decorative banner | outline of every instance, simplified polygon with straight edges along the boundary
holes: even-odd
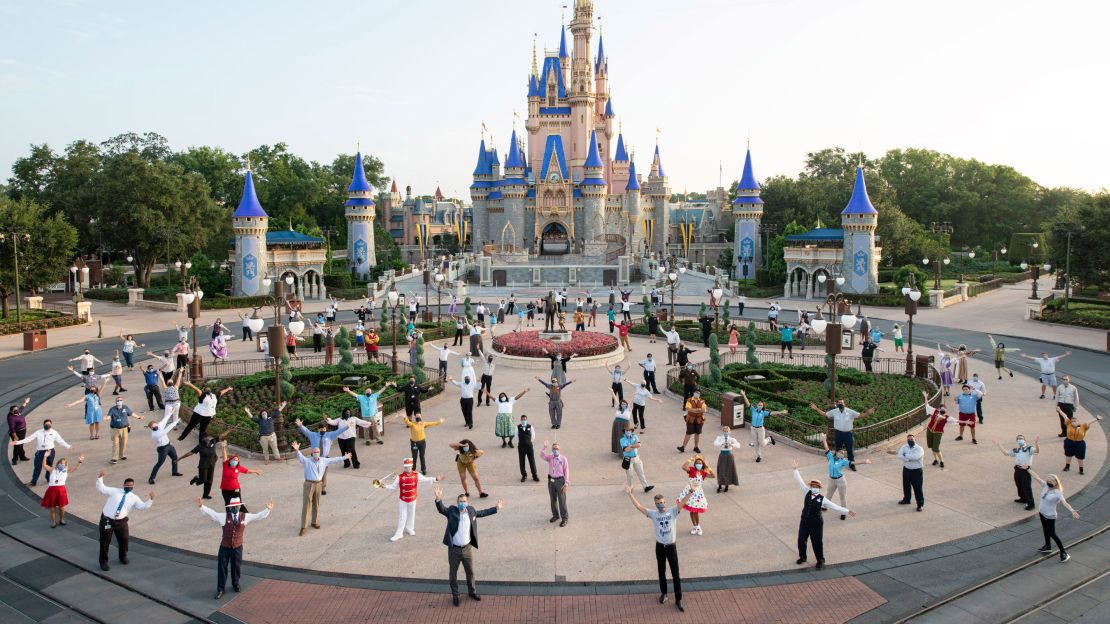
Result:
[[[421,256],[424,256],[427,245],[428,232],[427,229],[427,224],[423,223],[417,224],[418,243]]]
[[[845,262],[851,262],[850,281],[853,293],[865,293],[869,290],[871,269],[870,248],[871,240],[868,233],[854,233],[851,238],[850,256],[845,258]]]
[[[644,239],[650,243],[650,239],[648,233],[648,219],[642,219],[641,222]]]
[[[648,228],[647,241],[644,248],[650,248],[652,242],[654,238],[654,219],[647,219]]]
[[[364,275],[369,272],[371,261],[370,241],[372,241],[372,221],[351,221],[349,225],[348,235],[349,239],[348,256],[349,265],[360,275]]]
[[[240,286],[241,294],[245,296],[253,296],[259,293],[261,285],[261,269],[259,259],[261,252],[258,238],[251,236],[243,236],[238,239],[239,247],[237,256],[240,260]]]
[[[759,243],[758,222],[751,220],[743,219],[737,221],[736,226],[734,249],[734,266],[736,267],[735,278],[750,279],[754,278],[756,269],[760,266],[762,259],[759,255]]]

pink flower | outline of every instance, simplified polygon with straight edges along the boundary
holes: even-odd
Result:
[[[597,332],[571,332],[572,338],[570,342],[559,343],[539,338],[539,331],[506,333],[494,339],[493,346],[496,351],[516,356],[542,358],[544,349],[553,354],[571,354],[576,353],[580,356],[592,356],[613,352],[617,347],[617,339],[613,336]]]

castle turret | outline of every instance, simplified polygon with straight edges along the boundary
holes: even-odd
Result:
[[[603,38],[599,33],[599,40],[597,53],[594,64],[594,92],[597,98],[596,114],[599,116],[611,116],[612,110],[609,98],[608,73],[607,69],[608,65],[607,58],[605,54],[603,42]]]
[[[591,0],[576,0],[570,28],[573,38],[573,56],[571,60],[569,99],[571,107],[571,151],[569,155],[573,178],[580,179],[584,178],[583,163],[590,148],[586,139],[594,129],[594,122],[597,115],[594,109],[595,95],[592,88],[589,42],[593,26],[593,5]]]
[[[613,193],[620,193],[630,182],[630,177],[629,173],[630,165],[630,161],[623,138],[623,133],[619,131],[615,154],[613,159],[610,164],[609,179],[609,188],[614,189]]]
[[[657,143],[655,150],[646,188],[644,192],[648,199],[647,204],[641,207],[645,218],[652,219],[655,225],[653,238],[646,243],[646,250],[666,253],[667,234],[669,230],[669,213],[667,209],[667,205],[671,192],[661,160],[660,150]]]
[[[630,234],[629,239],[628,252],[635,253],[641,251],[645,241],[650,235],[650,230],[654,224],[644,221],[640,203],[640,184],[638,180],[634,162],[627,161],[627,154],[624,154],[628,178],[623,199],[623,208],[628,220],[627,228]],[[623,149],[623,142],[618,139],[618,157]]]
[[[875,235],[878,213],[868,197],[862,166],[857,167],[855,183],[851,199],[841,213],[843,240],[842,271],[846,279],[841,291],[858,294],[871,294],[878,293],[878,268],[881,257],[881,250],[875,246]]]
[[[235,250],[236,268],[233,274],[233,296],[253,296],[265,294],[262,279],[267,273],[269,256],[266,243],[266,237],[268,230],[268,216],[258,200],[254,186],[252,173],[249,168],[245,177],[244,188],[240,203],[232,216],[232,220]]]
[[[345,204],[345,216],[347,223],[347,256],[349,269],[362,279],[366,279],[372,266],[376,265],[374,232],[375,210],[375,203],[372,198],[373,189],[366,177],[360,150],[356,155],[352,181],[348,188],[349,196]]]
[[[762,258],[760,227],[763,211],[763,201],[760,197],[760,188],[753,173],[750,148],[746,154],[743,172],[737,187],[737,195],[732,204],[731,209],[734,219],[733,276],[739,279],[754,279],[757,269],[761,266]]]
[[[488,199],[493,183],[489,155],[483,138],[480,143],[477,163],[473,173],[473,180],[470,191],[474,214],[471,239],[474,251],[480,250],[482,244],[487,240],[489,231],[489,223]]]
[[[589,152],[583,166],[583,178],[580,184],[584,229],[580,236],[586,241],[594,241],[602,237],[605,233],[607,186],[604,168],[604,161],[601,159],[596,131],[591,131],[590,136]]]

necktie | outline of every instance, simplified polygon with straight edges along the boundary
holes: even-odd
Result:
[[[115,514],[115,518],[118,519],[121,517],[121,513],[124,507],[125,502],[127,498],[127,494],[125,491],[121,498]]]

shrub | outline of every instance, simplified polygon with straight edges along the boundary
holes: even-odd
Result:
[[[928,276],[922,269],[913,264],[906,264],[899,268],[893,272],[890,280],[885,280],[880,278],[880,281],[893,281],[900,294],[902,286],[906,284],[908,276],[912,274],[914,276],[915,282],[919,290],[924,290],[927,284]]]
[[[345,272],[339,273],[329,273],[324,275],[324,284],[329,290],[334,289],[349,289],[353,288],[353,281],[351,275]]]

